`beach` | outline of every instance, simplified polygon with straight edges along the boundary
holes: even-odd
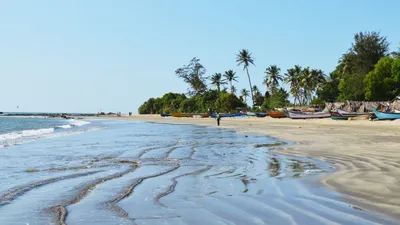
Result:
[[[321,120],[293,121],[289,119],[249,118],[223,118],[219,130],[213,118],[163,118],[159,116],[144,116],[98,117],[85,117],[81,119],[71,119],[32,117],[0,117],[0,124],[8,129],[0,131],[0,224],[10,225],[21,224],[39,225],[44,224],[172,224],[316,224],[398,224],[398,200],[396,189],[397,166],[396,141],[389,133],[396,135],[396,122],[342,121]],[[381,152],[375,152],[371,149],[378,143],[384,143],[386,147]],[[372,133],[373,129],[381,132],[379,136]]]
[[[400,219],[400,121],[370,121],[364,120],[342,121],[336,121],[329,119],[303,120],[276,119],[268,118],[223,118],[219,128],[231,128],[240,133],[247,133],[262,134],[289,141],[295,142],[295,145],[274,147],[273,151],[280,154],[308,157],[328,162],[335,168],[335,172],[324,175],[317,181],[332,190],[341,193],[346,201],[355,203],[369,210],[385,214],[395,218]],[[118,117],[118,119],[161,123],[182,124],[192,124],[213,127],[217,127],[215,119],[189,118],[164,118],[157,115],[134,115]]]

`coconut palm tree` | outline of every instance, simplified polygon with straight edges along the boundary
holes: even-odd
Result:
[[[264,83],[265,83],[268,88],[271,88],[271,92],[274,93],[276,89],[277,86],[279,86],[279,81],[282,81],[283,79],[282,75],[278,74],[280,73],[280,68],[275,65],[271,65],[271,66],[267,68],[265,72],[266,74]]]
[[[246,49],[242,49],[237,55],[236,62],[238,63],[238,67],[239,66],[243,64],[243,70],[246,70],[247,76],[248,76],[249,84],[251,92],[252,102],[254,106],[254,98],[250,76],[248,70],[248,66],[249,68],[250,64],[254,65],[254,58],[252,57],[250,52]]]
[[[258,92],[259,94],[259,90],[257,86],[255,85],[253,85],[252,90],[252,91],[254,94],[255,96]]]
[[[298,78],[296,72],[297,71],[294,68],[288,69],[286,74],[285,75],[284,82],[290,85],[290,90],[294,98],[294,105],[296,105],[296,101],[298,97],[299,87],[298,83]]]
[[[244,102],[246,102],[247,98],[249,95],[249,91],[244,88],[244,89],[241,90],[241,95],[244,99]]]
[[[216,86],[219,93],[220,91],[221,85],[225,84],[227,83],[222,80],[222,76],[221,73],[215,73],[215,74],[211,76],[211,84],[215,86],[215,88]]]
[[[233,87],[232,82],[235,81],[237,82],[237,78],[239,77],[236,76],[236,72],[235,72],[232,70],[228,70],[227,72],[226,70],[224,74],[225,80],[229,82],[231,88],[231,92],[232,94],[234,93],[232,89]]]

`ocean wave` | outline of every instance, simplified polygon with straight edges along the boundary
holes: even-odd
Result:
[[[91,124],[87,121],[77,120],[68,120],[69,124],[59,125],[52,128],[47,128],[31,130],[15,131],[10,133],[0,134],[0,148],[7,147],[13,145],[20,144],[33,141],[33,140],[53,138],[57,137],[70,135],[82,133],[88,131],[99,129],[99,127],[90,127],[80,128],[84,125]]]
[[[85,125],[90,124],[90,122],[81,120],[71,119],[67,121],[73,126],[81,126]]]
[[[25,130],[17,132],[14,132],[3,134],[0,135],[0,141],[5,141],[18,139],[22,138],[26,138],[38,136],[45,134],[48,134],[54,132],[54,128],[43,128],[45,129],[29,130]]]
[[[64,125],[56,126],[56,128],[69,129],[73,127],[69,124]]]

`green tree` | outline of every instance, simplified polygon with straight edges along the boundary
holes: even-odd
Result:
[[[253,106],[254,104],[254,95],[252,90],[252,86],[250,76],[248,70],[248,66],[249,68],[250,64],[254,65],[254,58],[252,57],[250,52],[246,49],[242,49],[237,55],[236,63],[237,61],[238,65],[239,66],[243,64],[243,70],[246,70],[247,76],[248,76],[249,84],[251,92],[252,100]]]
[[[236,76],[236,72],[235,72],[232,70],[227,70],[229,71],[225,71],[224,76],[226,81],[228,81],[230,85],[232,95],[233,93],[233,86],[232,82],[235,81],[237,82],[237,78],[239,77]]]
[[[253,103],[254,101],[254,106],[260,106],[262,105],[264,101],[264,97],[255,84],[254,86],[253,84],[252,91],[254,94],[254,98]]]
[[[324,84],[320,90],[317,90],[317,94],[319,99],[321,99],[326,102],[335,102],[337,99],[340,93],[338,88],[340,80],[338,78],[337,70],[336,70],[331,73],[328,79]]]
[[[190,87],[189,92],[190,95],[198,95],[204,93],[207,89],[205,73],[206,73],[206,70],[203,65],[199,63],[200,59],[197,59],[196,57],[191,60],[190,60],[189,64],[177,69],[175,73],[178,77],[183,79],[185,83],[189,84]]]
[[[220,92],[221,85],[226,84],[226,82],[222,80],[222,76],[221,73],[215,73],[215,74],[211,76],[211,84],[217,88],[218,92]]]
[[[284,81],[285,83],[290,85],[290,92],[292,93],[294,100],[294,105],[296,105],[296,101],[298,100],[299,90],[299,81],[298,79],[299,77],[295,67],[287,70],[287,74],[286,72],[285,75]],[[298,66],[299,68],[301,67],[299,66]],[[301,69],[300,70],[301,72]]]
[[[365,98],[368,100],[390,100],[394,98],[398,92],[397,86],[398,83],[396,75],[392,74],[393,70],[394,61],[395,61],[392,57],[388,56],[379,60],[375,67],[372,71],[367,74],[364,80],[365,86]]]
[[[241,90],[241,96],[244,98],[244,102],[248,101],[247,100],[248,95],[249,97],[249,91],[244,88],[244,89]]]
[[[283,80],[282,74],[281,76],[280,73],[280,68],[275,65],[272,65],[266,69],[265,74],[266,74],[264,82],[269,90],[270,87],[271,91],[271,92],[275,92],[276,88],[279,86],[279,82]]]
[[[382,37],[379,32],[360,32],[354,35],[354,42],[348,52],[344,54],[339,62],[338,70],[340,79],[339,88],[340,94],[338,98],[340,100],[365,100],[365,89],[364,80],[367,74],[373,69],[375,64],[383,57],[387,56],[389,43],[387,42],[386,37]]]
[[[290,103],[288,100],[289,94],[282,88],[278,88],[275,93],[271,94],[269,97],[265,97],[262,107],[263,110],[265,110],[277,108],[281,108],[286,106]]]
[[[229,93],[221,93],[218,101],[219,107],[218,107],[221,112],[229,112],[236,111],[236,108],[240,108],[245,106],[245,104],[238,98],[234,95]]]

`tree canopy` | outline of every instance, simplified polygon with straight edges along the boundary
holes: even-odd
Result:
[[[190,95],[198,95],[204,93],[207,89],[205,73],[206,73],[206,70],[203,65],[199,63],[200,59],[195,58],[191,59],[188,65],[185,65],[175,71],[175,73],[178,77],[183,79],[185,83],[189,84],[190,87],[188,91]]]
[[[237,107],[245,107],[250,91],[253,110],[263,110],[290,105],[288,98],[291,94],[294,105],[306,105],[314,103],[330,102],[352,100],[390,100],[400,94],[400,48],[396,51],[389,52],[389,44],[385,37],[378,32],[360,32],[355,34],[349,49],[340,58],[335,69],[327,77],[322,70],[305,66],[296,65],[282,73],[280,68],[274,64],[266,68],[264,82],[266,88],[259,89],[257,85],[252,85],[249,68],[254,62],[254,58],[249,50],[245,49],[240,50],[236,56],[237,66],[242,66],[247,75],[250,89],[236,89],[232,82],[238,82],[238,78],[233,70],[227,70],[223,73],[218,72],[209,77],[206,76],[206,70],[198,58],[191,59],[188,64],[183,66],[175,71],[176,76],[188,84],[188,95],[173,93],[168,93],[160,98],[150,98],[140,106],[139,113],[199,112],[205,112],[211,109],[223,111],[235,111]],[[281,86],[283,82],[289,86],[287,91]],[[207,89],[207,80],[211,86],[217,90]]]
[[[398,66],[400,62],[400,58],[396,60],[390,56],[386,56],[388,57],[381,58],[372,71],[367,74],[364,80],[365,86],[365,98],[368,100],[392,100],[399,92],[399,83],[398,70],[399,70]]]

